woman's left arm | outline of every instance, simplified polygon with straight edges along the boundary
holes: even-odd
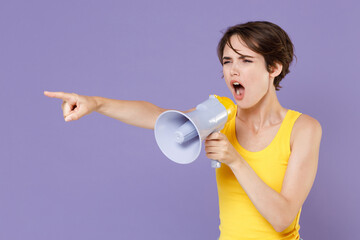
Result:
[[[293,141],[291,144],[291,153],[283,183],[281,192],[279,193],[263,182],[249,165],[240,155],[231,144],[223,133],[213,133],[205,140],[205,149],[207,157],[211,159],[217,160],[228,165],[232,170],[239,183],[247,194],[252,202],[265,219],[273,226],[276,231],[280,232],[286,229],[293,221],[308,195],[314,182],[317,170],[320,144],[322,133],[322,129],[320,123],[315,119],[307,115],[302,114],[296,122],[292,131]]]

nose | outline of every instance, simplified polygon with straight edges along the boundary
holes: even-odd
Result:
[[[230,71],[230,73],[233,77],[233,75],[238,76],[239,74],[239,67],[237,63],[235,62],[233,63],[232,63]]]

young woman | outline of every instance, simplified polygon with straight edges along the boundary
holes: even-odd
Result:
[[[221,133],[213,133],[205,141],[205,149],[207,157],[224,163],[216,171],[219,198],[220,216],[220,240],[245,239],[299,239],[299,220],[301,208],[311,189],[316,175],[322,130],[318,121],[310,116],[282,107],[275,92],[281,88],[280,83],[289,71],[289,66],[293,59],[293,44],[285,31],[273,23],[256,21],[232,26],[224,34],[218,45],[218,55],[223,68],[223,77],[235,100],[237,112],[227,123]],[[60,92],[45,92],[45,96],[63,99],[62,107],[65,121],[77,120],[94,111],[135,126],[153,129],[158,115],[167,110],[143,101],[129,101],[85,96]]]

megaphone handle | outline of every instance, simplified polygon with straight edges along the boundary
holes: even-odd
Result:
[[[219,161],[215,160],[211,160],[211,167],[214,168],[220,168],[221,167],[221,163]]]

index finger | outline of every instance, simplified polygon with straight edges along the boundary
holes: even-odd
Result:
[[[216,140],[220,139],[221,135],[220,132],[215,132],[211,133],[211,134],[207,136],[206,140]]]
[[[72,96],[71,94],[62,92],[54,92],[44,91],[44,95],[48,97],[61,99],[66,101],[70,101]]]

